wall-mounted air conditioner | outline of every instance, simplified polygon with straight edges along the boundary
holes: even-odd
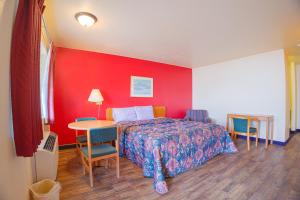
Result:
[[[34,169],[33,169],[35,177],[35,181],[39,181],[45,179],[49,179],[56,180],[57,175],[58,161],[58,138],[56,134],[52,132],[49,132],[44,134],[44,138],[38,148],[33,160]]]

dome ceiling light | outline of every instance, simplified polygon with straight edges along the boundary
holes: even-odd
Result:
[[[94,15],[90,13],[86,12],[80,12],[75,14],[75,18],[79,23],[80,24],[85,27],[89,27],[93,25],[97,22],[97,17]]]

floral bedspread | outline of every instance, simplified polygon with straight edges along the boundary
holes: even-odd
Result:
[[[218,154],[225,153],[232,153],[237,151],[237,150],[227,132],[225,132],[224,127],[213,123],[205,123],[165,118],[158,118],[158,119],[135,121],[131,122],[119,122],[118,125],[120,132],[120,156],[126,157],[134,163],[143,169],[144,177],[154,177],[154,182],[153,184],[156,191],[161,194],[168,192],[168,188],[166,184],[165,177],[174,177],[174,176],[201,165]]]

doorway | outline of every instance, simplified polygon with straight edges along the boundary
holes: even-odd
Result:
[[[289,56],[288,59],[289,60],[288,65],[288,72],[289,90],[290,110],[290,130],[293,132],[298,131],[299,133],[300,129],[300,56]]]
[[[295,75],[296,73],[295,80],[296,78],[295,83],[296,83],[295,86],[296,100],[295,98],[296,103],[295,108],[295,130],[298,132],[300,132],[300,63],[298,64],[296,64],[295,69]]]

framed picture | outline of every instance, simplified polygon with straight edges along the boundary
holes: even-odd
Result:
[[[131,92],[130,96],[133,97],[153,97],[153,78],[144,77],[136,76],[131,76]]]

